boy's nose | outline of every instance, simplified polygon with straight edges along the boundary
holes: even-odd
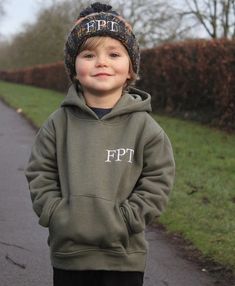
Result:
[[[98,58],[97,56],[96,66],[99,66],[97,67],[102,66],[107,66],[107,60],[105,56],[99,56]]]

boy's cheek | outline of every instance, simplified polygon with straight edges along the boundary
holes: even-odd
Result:
[[[86,76],[88,72],[87,65],[88,64],[84,64],[82,65],[76,66],[76,77],[78,80],[78,77],[82,77]]]
[[[84,76],[86,74],[87,70],[87,63],[84,62],[79,59],[76,59],[75,66],[76,74],[76,78],[78,74],[82,76]]]
[[[76,74],[75,78],[78,80],[79,80],[87,75],[87,73],[84,69],[80,68],[82,69],[77,70],[79,69],[76,69]]]

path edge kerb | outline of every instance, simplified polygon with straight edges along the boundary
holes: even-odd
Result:
[[[215,285],[222,286],[235,286],[235,270],[218,262],[215,261],[211,258],[206,256],[198,249],[196,247],[192,242],[184,238],[182,234],[176,232],[172,232],[167,229],[165,225],[164,225],[158,221],[156,221],[153,226],[156,230],[162,233],[169,244],[173,245],[179,252],[180,256],[186,260],[193,263],[198,266],[201,270],[209,273],[216,281]]]
[[[6,107],[10,108],[16,112],[20,116],[24,118],[35,132],[37,132],[40,128],[26,115],[23,111],[21,112],[17,112],[18,107],[16,107],[10,104],[5,98],[1,96],[1,93],[0,95],[0,100]]]

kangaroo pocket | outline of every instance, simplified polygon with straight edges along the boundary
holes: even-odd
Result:
[[[91,196],[72,196],[69,201],[63,198],[54,211],[50,220],[49,230],[50,236],[50,245],[53,252],[68,253],[84,250],[92,246],[108,249],[107,248],[120,251],[128,246],[129,238],[128,231],[120,210],[119,206],[112,201],[107,200]]]

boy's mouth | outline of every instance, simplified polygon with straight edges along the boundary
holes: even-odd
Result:
[[[93,75],[93,77],[106,76],[113,76],[111,74],[102,72],[100,73],[96,73],[98,74]]]

